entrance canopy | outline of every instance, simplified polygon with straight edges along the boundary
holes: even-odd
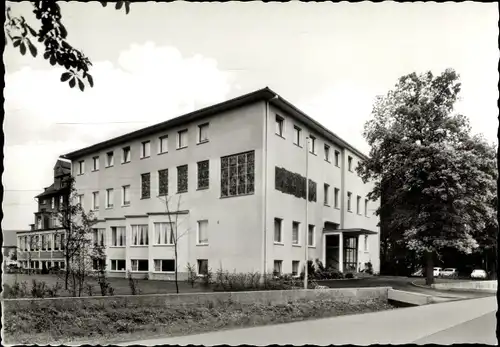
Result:
[[[374,231],[361,228],[352,228],[350,229],[338,229],[337,231],[342,233],[347,236],[351,236],[353,237],[361,235],[373,235],[378,233]]]

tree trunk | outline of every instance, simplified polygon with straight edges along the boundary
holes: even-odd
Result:
[[[426,259],[426,285],[430,285],[434,283],[434,275],[433,270],[434,266],[433,261],[433,252],[431,251],[427,251],[425,255]]]
[[[179,293],[178,282],[178,267],[177,260],[178,262],[177,247],[177,241],[176,241],[174,249],[175,255],[175,277],[176,293]]]

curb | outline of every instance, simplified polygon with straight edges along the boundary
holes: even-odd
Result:
[[[411,281],[410,284],[416,287],[429,290],[434,291],[440,294],[445,294],[443,295],[432,295],[430,296],[442,298],[455,299],[459,300],[460,299],[469,299],[468,297],[460,296],[447,296],[445,292],[432,288],[422,285],[416,284],[416,279],[415,281]]]

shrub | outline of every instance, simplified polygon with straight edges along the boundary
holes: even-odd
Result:
[[[354,278],[354,274],[351,272],[349,272],[345,274],[345,277],[346,279],[350,279]]]
[[[132,295],[136,295],[140,294],[140,290],[138,287],[138,281],[132,277],[132,273],[129,271],[127,271],[128,284]]]
[[[190,283],[192,287],[193,289],[196,282],[197,282],[199,278],[198,277],[195,266],[188,263],[186,267],[187,268],[188,276],[188,283]]]
[[[16,280],[14,284],[11,286],[7,284],[3,284],[3,297],[6,298],[21,298],[29,296],[28,293],[27,287],[27,283],[24,281],[20,283]]]
[[[366,268],[365,272],[372,275],[373,273],[373,267],[371,262],[367,262],[366,264],[365,262],[365,268]]]
[[[59,292],[62,288],[62,285],[58,282],[56,282],[52,287],[48,286],[47,289],[47,295],[50,297],[57,297],[59,296]]]
[[[31,292],[33,298],[43,298],[46,296],[47,292],[47,287],[45,282],[43,281],[38,281],[34,279],[33,278]]]
[[[92,284],[88,283],[85,286],[85,290],[88,296],[93,296],[93,288]]]

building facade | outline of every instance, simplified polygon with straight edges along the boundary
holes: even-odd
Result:
[[[97,218],[95,237],[106,247],[107,265],[110,275],[124,276],[127,270],[138,275],[148,274],[150,279],[173,279],[175,266],[183,278],[189,263],[201,274],[206,268],[243,272],[260,271],[300,274],[306,259],[321,259],[325,265],[344,271],[357,271],[370,261],[376,273],[379,268],[379,249],[378,220],[374,214],[378,203],[365,199],[372,186],[361,181],[354,168],[364,155],[267,88],[249,94],[116,138],[62,156],[71,161],[79,201],[86,210],[92,210]],[[309,201],[306,206],[306,175],[309,180]],[[306,138],[310,139],[309,151],[306,151]],[[177,243],[177,263],[174,254]]]
[[[71,175],[71,163],[63,160],[58,160],[54,167],[54,180],[53,184],[46,188],[44,188],[44,192],[36,196],[38,203],[38,211],[34,213],[34,224],[30,225],[30,230],[17,232],[18,263],[20,267],[27,269],[40,270],[47,270],[52,267],[65,268],[65,261],[63,253],[64,241],[64,231],[61,227],[58,212],[61,206],[68,202],[69,194],[70,190],[67,184],[67,180]]]

